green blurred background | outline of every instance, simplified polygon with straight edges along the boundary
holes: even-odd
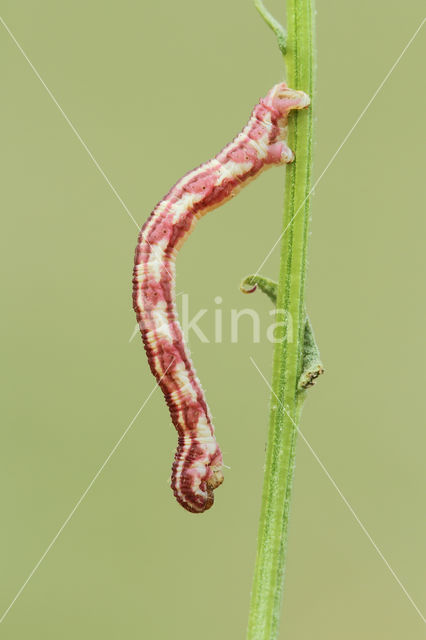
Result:
[[[249,320],[241,320],[240,341],[231,345],[228,324],[230,310],[253,306],[267,327],[270,305],[264,296],[243,297],[237,288],[242,277],[257,268],[280,233],[284,172],[273,169],[221,209],[203,219],[178,259],[178,290],[190,293],[190,309],[209,308],[200,326],[212,338],[214,297],[223,297],[224,342],[203,344],[192,336],[190,349],[214,416],[217,435],[230,468],[212,510],[200,517],[186,512],[174,502],[168,483],[176,440],[161,393],[155,393],[1,625],[2,637],[9,639],[139,638],[203,640],[244,638],[255,551],[269,399],[266,386],[248,359],[251,354],[267,377],[271,372],[272,346],[265,340],[253,345]],[[2,173],[2,434],[0,470],[2,493],[1,562],[1,612],[6,609],[155,384],[138,337],[129,343],[136,322],[131,306],[131,272],[137,229],[4,28],[0,33],[3,87],[1,108]],[[301,429],[420,608],[424,603],[424,427],[424,213],[424,62],[426,33],[423,28],[317,188],[314,198],[307,301],[328,372],[308,396]],[[212,156],[239,131],[259,97],[284,75],[274,38],[249,2],[133,2],[1,1],[1,15],[96,158],[139,225],[180,175]],[[423,638],[424,624],[303,441],[299,440],[281,637],[318,640]],[[315,172],[318,176],[422,20],[422,1],[318,2],[318,82]],[[263,274],[275,277],[278,266],[277,249],[264,267]],[[284,3],[270,0],[269,6],[278,17]]]

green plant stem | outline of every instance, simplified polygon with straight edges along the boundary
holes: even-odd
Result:
[[[301,112],[293,112],[289,119],[288,145],[294,150],[296,159],[286,170],[285,204],[277,301],[277,306],[292,323],[292,333],[282,328],[282,339],[275,346],[273,366],[271,409],[256,562],[249,615],[248,640],[270,640],[277,637],[281,605],[286,556],[290,502],[292,489],[297,431],[305,392],[297,390],[303,364],[305,313],[304,297],[310,201],[312,154],[314,46],[313,41],[313,0],[287,0],[287,84],[294,89],[305,90],[311,97],[311,107]]]
[[[303,365],[301,375],[299,379],[298,386],[299,390],[306,389],[314,385],[318,376],[324,373],[324,368],[322,363],[318,346],[316,342],[311,322],[308,316],[306,315],[304,330]],[[268,278],[254,274],[246,277],[242,282],[239,289],[244,293],[251,293],[258,287],[276,306],[277,296],[278,284]]]
[[[284,57],[286,53],[287,34],[285,29],[273,16],[268,10],[265,6],[262,0],[254,0],[255,6],[256,8],[267,24],[273,31],[277,38],[277,44]]]

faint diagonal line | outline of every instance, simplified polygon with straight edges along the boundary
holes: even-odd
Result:
[[[107,457],[98,470],[85,490],[82,494],[65,520],[30,573],[25,581],[22,585],[9,605],[0,618],[0,624],[2,623],[40,566],[68,524],[83,501],[98,478],[114,454],[129,431],[141,413],[144,408],[159,385],[161,381],[174,361],[172,360],[163,375],[153,388],[131,421]]]
[[[41,83],[52,100],[81,144],[84,148],[99,172],[107,183],[114,194],[130,218],[139,229],[140,226],[135,219],[127,206],[109,179],[76,128],[71,121],[39,73],[10,29],[1,16],[0,17],[1,23],[27,62],[38,79]]]
[[[3,26],[27,62],[38,79],[41,83],[52,100],[79,141],[89,156],[93,163],[112,191],[113,193],[137,228],[140,229],[140,226],[108,177],[83,139],[80,134],[67,115],[39,73],[10,29],[1,16],[0,17],[0,21]],[[163,265],[169,276],[172,277],[167,268]],[[151,243],[146,239],[147,244],[152,248]]]
[[[273,390],[270,384],[254,360],[250,355],[250,359],[267,386],[291,421],[297,431],[328,478],[351,513],[379,556],[386,566],[397,583],[424,623],[426,623],[426,620],[421,611],[414,601],[401,581],[379,548],[368,531],[347,499],[319,457],[280,400]]]
[[[261,270],[277,246],[281,241],[286,232],[291,225],[298,214],[303,208],[306,202],[310,197],[340,152],[379,93],[395,69],[398,65],[408,49],[418,35],[426,20],[426,18],[424,18],[393,64],[376,90],[346,135],[337,149],[333,154],[306,197],[280,235],[258,268],[255,273],[259,274]]]

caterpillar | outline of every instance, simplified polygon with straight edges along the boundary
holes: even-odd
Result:
[[[240,189],[269,167],[292,162],[295,156],[286,143],[288,113],[292,110],[307,108],[310,102],[308,95],[301,91],[292,90],[283,82],[273,87],[254,108],[247,124],[238,136],[212,159],[187,174],[171,188],[163,200],[158,203],[141,229],[135,253],[133,276],[133,303],[150,367],[164,395],[172,421],[178,433],[178,444],[172,468],[171,487],[178,502],[190,512],[201,513],[210,508],[214,501],[213,491],[223,482],[223,463],[221,451],[216,441],[211,416],[176,314],[174,285],[176,253],[193,229],[197,220],[208,212],[224,203],[237,194]]]

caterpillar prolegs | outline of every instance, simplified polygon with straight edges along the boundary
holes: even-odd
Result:
[[[286,143],[288,113],[294,109],[303,109],[309,105],[310,99],[304,92],[292,90],[283,82],[274,86],[254,108],[247,124],[238,136],[212,159],[185,175],[156,206],[141,229],[136,249],[133,276],[133,303],[150,367],[165,397],[173,423],[178,433],[178,445],[172,469],[171,486],[176,499],[188,511],[199,513],[209,509],[214,501],[213,490],[223,482],[223,464],[221,451],[216,441],[211,416],[176,314],[174,287],[175,259],[177,251],[194,228],[196,221],[208,212],[224,203],[264,170],[272,166],[292,162],[295,156]]]

